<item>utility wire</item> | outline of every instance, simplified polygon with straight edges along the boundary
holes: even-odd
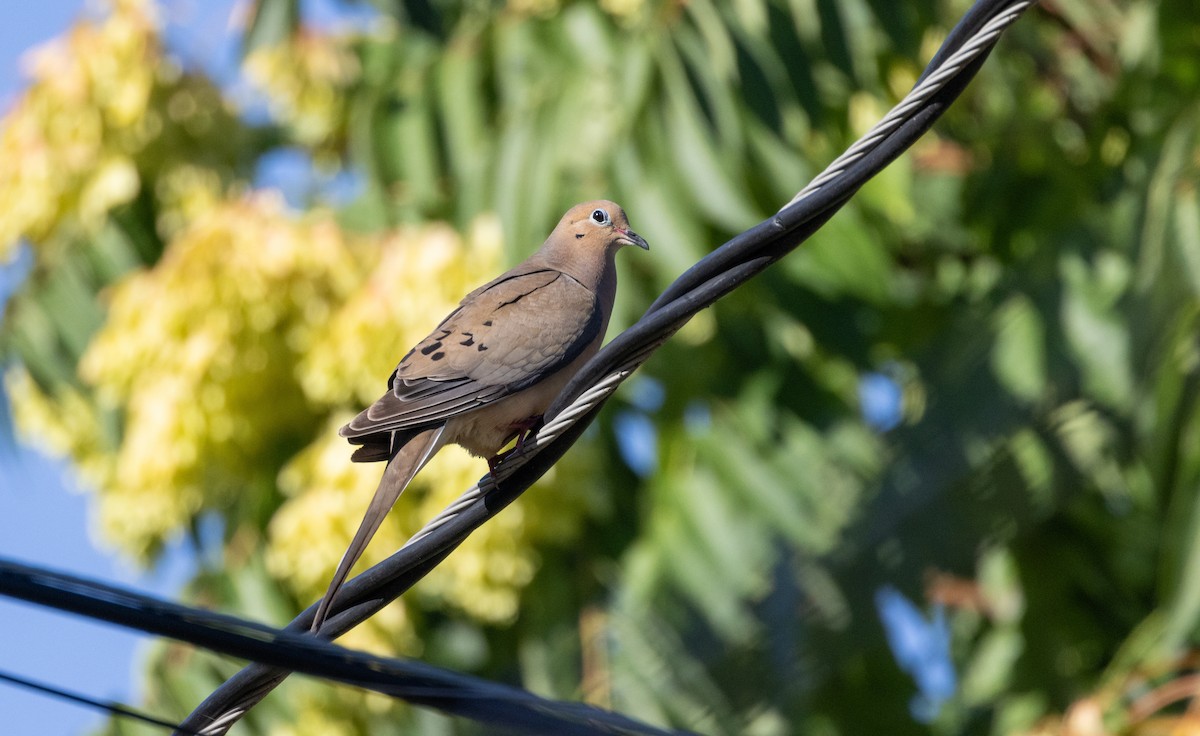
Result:
[[[374,691],[488,724],[534,734],[660,736],[676,733],[641,724],[629,718],[585,704],[544,699],[522,689],[456,673],[420,662],[386,658],[350,650],[307,634],[282,631],[254,622],[185,606],[71,575],[37,568],[0,558],[0,594],[179,640],[217,652],[323,678]],[[206,732],[187,725],[164,724],[182,734],[197,734]]]
[[[97,699],[59,687],[0,670],[0,681],[61,700],[72,702],[119,717],[136,720],[189,736],[198,736],[196,732],[186,729],[174,722],[163,720],[131,708],[117,702]]]

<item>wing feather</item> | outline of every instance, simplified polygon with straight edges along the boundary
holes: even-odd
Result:
[[[393,432],[436,425],[523,390],[569,364],[598,337],[603,322],[596,295],[578,281],[556,270],[523,266],[470,293],[456,309],[402,360],[389,381],[390,390],[341,430],[341,434],[357,444],[379,444]]]

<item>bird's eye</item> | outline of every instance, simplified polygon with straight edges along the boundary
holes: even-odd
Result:
[[[609,224],[609,216],[607,212],[602,209],[597,209],[592,212],[591,217],[596,223],[604,225],[605,224]]]

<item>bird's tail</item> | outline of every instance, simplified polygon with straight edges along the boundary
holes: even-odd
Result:
[[[325,596],[320,602],[310,630],[316,632],[320,629],[340,588],[347,577],[351,568],[358,560],[398,497],[419,471],[442,446],[445,425],[418,433],[406,442],[389,460],[376,491],[357,531],[339,564]]]

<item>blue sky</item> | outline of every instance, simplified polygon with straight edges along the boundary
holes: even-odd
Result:
[[[0,556],[124,585],[166,598],[172,598],[196,567],[190,553],[181,544],[169,550],[156,571],[137,571],[95,544],[90,521],[89,497],[78,490],[65,467],[28,448],[13,448],[6,431],[6,403],[0,395]],[[112,626],[97,624],[0,597],[0,670],[64,688],[95,698],[135,703],[139,653],[150,643],[149,639]],[[168,48],[188,69],[201,69],[226,88],[242,87],[237,76],[237,44],[231,21],[240,0],[159,0]],[[4,112],[26,84],[19,61],[26,50],[65,32],[76,18],[95,11],[99,0],[41,0],[35,3],[9,3],[0,26],[0,113]],[[0,709],[5,734],[73,734],[91,732],[103,721],[103,714],[0,683]],[[351,171],[331,175],[315,173],[306,152],[282,148],[262,158],[254,185],[279,189],[295,205],[315,195],[331,204],[347,200],[359,189],[358,177]],[[375,12],[367,5],[343,5],[337,0],[301,0],[305,21],[316,26],[359,26],[371,22]],[[0,307],[17,284],[20,265],[0,263]],[[151,714],[169,720],[181,714]],[[246,94],[234,95],[245,105]]]
[[[193,565],[187,553],[177,549],[168,554],[159,570],[148,573],[133,569],[94,544],[90,529],[88,497],[75,489],[64,467],[26,448],[12,449],[0,433],[0,555],[125,585],[170,598],[189,576]],[[150,640],[122,629],[40,609],[0,597],[0,669],[104,699],[134,701],[138,655]],[[0,29],[0,109],[7,109],[26,83],[20,72],[20,57],[27,49],[61,34],[85,10],[86,0],[40,0],[35,3],[8,3]],[[233,60],[225,31],[233,0],[173,2],[167,3],[168,39],[186,63],[227,65]],[[0,711],[3,715],[5,734],[78,734],[96,729],[104,716],[82,708],[0,683]],[[9,285],[0,277],[0,292]]]
[[[81,12],[82,3],[78,0],[42,0],[36,3],[12,3],[5,11],[6,21],[0,24],[0,99],[7,103],[21,86],[19,71],[19,59],[21,54],[30,47],[55,36],[68,26],[72,19]]]

